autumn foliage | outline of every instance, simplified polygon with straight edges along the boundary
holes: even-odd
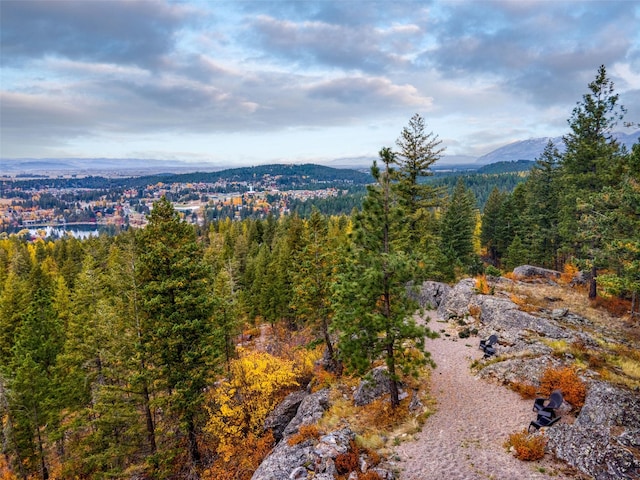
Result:
[[[529,434],[525,428],[524,430],[511,434],[508,440],[505,444],[505,448],[513,448],[515,453],[516,458],[525,461],[531,461],[540,459],[544,457],[545,450],[547,439],[540,434]]]
[[[540,392],[547,397],[553,390],[561,390],[564,400],[577,408],[581,408],[584,404],[586,393],[586,385],[579,377],[574,367],[566,367],[558,369],[550,368],[545,371],[541,379]]]

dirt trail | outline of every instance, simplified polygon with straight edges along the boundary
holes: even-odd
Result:
[[[532,401],[523,399],[512,390],[474,377],[469,368],[472,361],[482,357],[482,352],[478,348],[478,338],[459,339],[453,331],[450,336],[426,341],[426,347],[438,366],[432,373],[431,391],[437,402],[437,412],[428,419],[415,441],[407,442],[395,448],[400,460],[401,480],[457,480],[488,479],[501,480],[546,479],[576,479],[569,473],[563,472],[563,465],[548,458],[534,462],[525,462],[515,459],[503,446],[509,435],[526,427],[535,416],[532,410]]]

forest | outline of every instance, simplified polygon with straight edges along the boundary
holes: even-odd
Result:
[[[262,429],[265,417],[291,389],[327,383],[332,377],[364,375],[373,365],[386,365],[391,381],[390,409],[399,407],[398,383],[431,363],[422,340],[434,332],[411,319],[417,308],[406,287],[428,279],[452,282],[467,275],[498,275],[524,263],[562,270],[567,264],[586,273],[589,299],[612,298],[624,303],[631,319],[640,317],[640,142],[627,152],[610,134],[625,112],[603,65],[569,117],[562,155],[552,143],[512,191],[492,188],[481,212],[476,197],[459,177],[451,193],[444,186],[424,181],[443,152],[438,136],[428,131],[424,118],[415,114],[400,134],[394,148],[383,147],[370,172],[375,183],[368,185],[360,206],[348,214],[330,215],[314,208],[304,216],[294,214],[277,218],[212,221],[203,229],[184,222],[166,197],[155,203],[147,226],[80,241],[71,237],[31,242],[20,234],[0,235],[0,479],[72,479],[155,478],[248,479],[273,444],[273,437]],[[262,326],[267,324],[279,338],[281,348],[268,352],[248,347],[245,340],[259,338]]]

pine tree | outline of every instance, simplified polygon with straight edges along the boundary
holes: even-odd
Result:
[[[583,257],[591,272],[591,279],[589,297],[594,298],[597,294],[596,279],[599,266],[597,252],[601,249],[599,236],[591,236],[589,230],[580,229],[587,224],[578,222],[581,215],[580,209],[585,207],[589,196],[600,191],[606,186],[614,185],[621,175],[623,166],[622,152],[616,139],[612,136],[612,132],[618,121],[622,120],[625,110],[618,102],[619,96],[615,94],[613,82],[607,77],[605,67],[601,65],[594,81],[589,84],[589,91],[573,110],[569,123],[571,131],[564,139],[566,150],[561,159],[561,181],[564,192],[559,225],[565,248]]]
[[[155,369],[156,381],[168,393],[163,398],[167,412],[174,415],[187,439],[189,459],[192,465],[198,464],[201,456],[197,440],[197,421],[203,405],[204,391],[209,376],[214,370],[212,341],[213,325],[211,319],[213,308],[211,292],[211,271],[203,261],[203,251],[197,240],[195,231],[191,225],[181,221],[178,214],[165,197],[155,203],[149,218],[149,223],[141,233],[140,252],[140,283],[142,295],[142,344],[150,366]]]
[[[534,166],[526,183],[526,209],[525,216],[529,231],[530,258],[533,263],[555,269],[559,268],[556,252],[559,247],[558,217],[559,199],[558,170],[559,152],[551,140],[550,140]]]
[[[344,271],[335,286],[335,317],[333,328],[338,332],[340,355],[348,369],[363,373],[379,358],[384,358],[390,379],[391,404],[395,409],[399,404],[398,382],[400,372],[407,373],[415,372],[418,366],[425,364],[428,354],[423,353],[424,336],[429,333],[427,329],[416,324],[411,315],[416,311],[416,304],[408,298],[406,283],[414,278],[413,263],[408,255],[400,249],[403,223],[403,210],[395,197],[392,187],[392,166],[394,155],[389,148],[383,148],[379,154],[386,168],[381,172],[375,161],[371,172],[376,182],[375,186],[368,187],[368,194],[364,202],[362,213],[356,216],[351,256],[344,265]],[[412,347],[423,355],[406,354]]]
[[[306,225],[306,245],[296,258],[297,268],[293,277],[294,293],[292,301],[292,308],[295,308],[296,315],[315,328],[319,332],[325,343],[327,350],[328,362],[332,369],[337,369],[334,347],[330,334],[330,326],[333,316],[333,311],[331,303],[331,287],[335,280],[334,273],[337,267],[336,237],[330,238],[328,234],[328,221],[315,207]]]
[[[501,220],[500,214],[503,208],[503,204],[506,199],[506,194],[502,192],[495,186],[489,196],[484,208],[482,219],[482,224],[480,238],[481,244],[487,251],[487,253],[494,264],[497,264],[498,260],[503,254],[498,248],[499,242],[499,237],[498,233]]]
[[[444,149],[441,145],[442,141],[432,132],[427,133],[425,121],[419,114],[415,114],[410,120],[408,126],[404,127],[396,143],[398,151],[393,158],[393,163],[399,166],[393,177],[399,181],[395,187],[408,222],[407,248],[415,249],[425,237],[434,235],[433,219],[431,210],[441,204],[443,194],[442,189],[435,188],[431,185],[420,181],[424,177],[433,175],[431,169],[434,163],[440,159]]]
[[[446,208],[442,218],[440,235],[444,251],[450,262],[458,265],[467,270],[476,263],[474,259],[474,233],[476,225],[476,202],[472,192],[465,187],[464,181],[461,177],[457,183],[450,201]]]

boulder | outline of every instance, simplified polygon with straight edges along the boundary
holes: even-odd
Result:
[[[306,424],[312,424],[318,421],[329,406],[329,392],[327,388],[307,396],[303,399],[298,408],[295,416],[285,428],[283,432],[283,437],[291,435],[297,432],[300,426]]]
[[[490,364],[481,370],[478,375],[482,378],[495,380],[501,384],[505,384],[524,381],[536,387],[539,387],[542,375],[547,368],[558,368],[561,364],[559,360],[549,355],[531,358],[527,357],[521,358],[514,358]]]
[[[573,339],[575,335],[570,331],[559,326],[557,322],[529,314],[520,310],[517,305],[508,299],[494,296],[480,295],[475,301],[481,307],[481,314],[480,319],[483,324],[498,332],[505,331],[510,331],[520,338],[526,338],[529,332],[534,332],[541,336],[556,339]]]
[[[409,297],[417,301],[420,307],[424,309],[431,310],[437,309],[446,298],[451,290],[450,286],[444,283],[429,281],[425,281],[418,289],[411,287],[409,290]]]
[[[317,441],[310,439],[295,445],[290,445],[285,441],[279,443],[253,474],[252,480],[280,480],[291,479],[322,478],[333,479],[337,473],[335,467],[334,460],[338,455],[349,451],[350,443],[355,437],[355,433],[348,428],[345,428],[323,436]]]
[[[562,273],[557,271],[534,266],[528,265],[517,266],[513,271],[513,273],[516,278],[528,279],[533,278],[543,278],[549,280],[556,280],[560,278],[561,274]]]
[[[561,424],[547,430],[549,449],[560,459],[598,480],[631,479],[640,479],[640,398],[637,394],[603,382],[592,382],[589,386],[584,406],[573,425]]]
[[[376,367],[368,373],[364,379],[359,384],[353,396],[354,404],[357,406],[363,406],[368,404],[386,394],[390,393],[390,380],[387,369],[386,367]]]
[[[475,280],[470,278],[462,280],[451,289],[445,297],[443,297],[438,307],[438,313],[440,317],[445,320],[458,317],[463,317],[469,313],[469,306],[473,298],[476,294],[475,288]]]
[[[272,431],[276,442],[280,441],[282,439],[284,430],[294,417],[295,417],[302,402],[308,395],[307,391],[301,390],[290,394],[265,418],[264,429]]]

